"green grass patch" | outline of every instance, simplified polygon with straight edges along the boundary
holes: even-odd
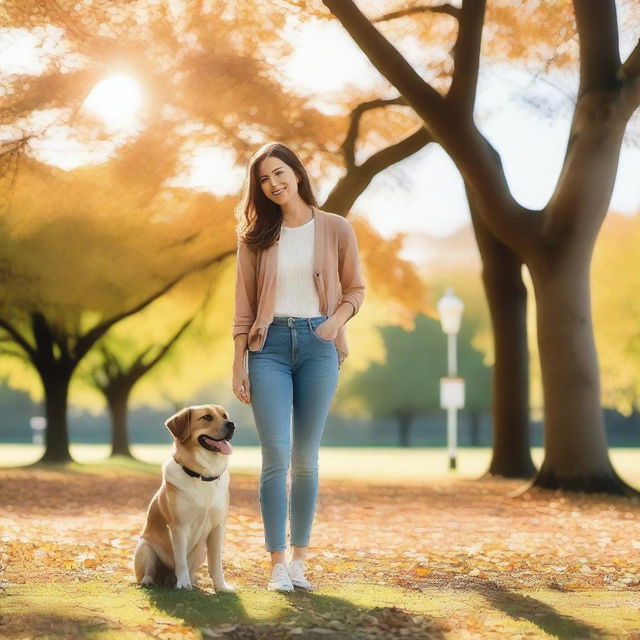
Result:
[[[458,454],[458,468],[456,472],[449,471],[446,448],[386,448],[355,447],[351,448],[323,447],[320,453],[320,473],[323,478],[347,479],[384,484],[396,482],[417,482],[436,479],[476,478],[482,476],[488,468],[491,456],[491,448],[460,448]],[[170,445],[133,445],[131,449],[135,459],[109,457],[109,445],[75,444],[70,447],[72,457],[78,464],[65,465],[64,469],[90,471],[93,465],[101,471],[122,470],[143,473],[157,473],[159,465],[171,452]],[[636,487],[640,487],[640,448],[612,448],[610,454],[614,467],[627,482]],[[0,467],[11,467],[34,464],[42,457],[43,447],[25,444],[0,444]],[[239,473],[256,475],[260,472],[261,457],[259,447],[235,447],[231,462],[231,470]],[[543,461],[543,449],[533,447],[531,455],[538,467]],[[379,474],[381,467],[385,469],[384,475]]]
[[[312,593],[276,594],[259,588],[240,585],[237,593],[216,595],[208,589],[186,591],[164,588],[141,589],[128,583],[116,585],[95,581],[86,583],[16,585],[8,587],[2,600],[3,620],[0,635],[11,638],[29,636],[54,640],[78,638],[120,639],[161,637],[193,632],[183,637],[206,637],[205,630],[224,629],[239,623],[284,630],[302,629],[302,638],[314,638],[318,628],[324,629],[323,637],[358,638],[364,624],[374,624],[377,618],[383,626],[389,608],[399,608],[428,627],[434,638],[478,637],[489,638],[631,638],[638,632],[637,593],[597,591],[571,592],[539,591],[508,591],[491,584],[478,583],[455,589],[448,587],[419,591],[379,585],[341,584]],[[403,634],[391,627],[382,638],[421,637]]]

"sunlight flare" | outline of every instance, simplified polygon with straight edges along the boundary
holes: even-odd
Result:
[[[97,115],[107,123],[113,125],[122,125],[132,120],[141,107],[143,100],[143,93],[141,88],[134,78],[125,74],[115,74],[102,80],[96,84],[84,102],[85,108]]]

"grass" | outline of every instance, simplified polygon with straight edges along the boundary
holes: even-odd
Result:
[[[3,614],[19,631],[21,620],[35,637],[56,640],[64,638],[117,639],[164,637],[215,637],[216,628],[223,634],[226,625],[248,624],[259,630],[271,625],[274,638],[278,630],[288,633],[297,628],[306,630],[305,638],[327,637],[343,639],[361,637],[363,615],[380,616],[381,609],[400,606],[410,617],[420,616],[430,627],[431,635],[404,635],[411,638],[493,638],[632,639],[638,631],[636,594],[600,591],[565,593],[548,590],[510,591],[484,586],[465,590],[445,589],[414,591],[381,585],[341,584],[339,588],[311,593],[277,594],[253,587],[243,587],[235,594],[215,595],[208,590],[196,589],[188,592],[157,588],[143,590],[125,582],[119,585],[105,585],[97,579],[91,582],[64,585],[23,585],[11,587],[3,600]],[[379,628],[379,638],[400,638],[399,630]],[[318,636],[312,629],[324,630]],[[18,632],[13,636],[2,637],[24,637]],[[233,628],[226,637],[233,637]]]
[[[459,448],[457,457],[458,467],[455,472],[449,472],[447,453],[444,448],[420,448],[322,447],[320,455],[320,473],[325,478],[348,479],[376,484],[419,482],[432,479],[474,478],[483,475],[487,470],[491,456],[490,448]],[[72,457],[86,470],[93,465],[102,464],[104,468],[153,473],[171,451],[170,445],[133,445],[131,449],[136,460],[108,458],[110,449],[108,445],[86,444],[72,444],[70,448]],[[640,487],[640,448],[612,448],[609,453],[614,466],[622,477],[633,486]],[[44,450],[42,446],[26,444],[0,444],[0,467],[28,465],[37,462]],[[231,462],[234,472],[254,475],[259,473],[261,457],[259,447],[235,447]],[[543,459],[543,449],[533,447],[532,455],[535,464],[539,467]]]

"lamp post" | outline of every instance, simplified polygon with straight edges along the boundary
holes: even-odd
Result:
[[[439,314],[443,331],[447,335],[448,349],[447,347],[448,361],[447,377],[440,378],[440,394],[441,408],[447,409],[447,440],[449,463],[449,468],[455,471],[457,464],[456,459],[457,437],[457,410],[464,408],[464,380],[457,376],[457,337],[460,327],[464,305],[462,301],[454,295],[452,288],[447,288],[445,295],[438,301],[437,310]]]

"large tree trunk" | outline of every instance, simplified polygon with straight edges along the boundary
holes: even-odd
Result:
[[[115,386],[104,392],[107,399],[111,421],[111,442],[112,446],[111,457],[116,456],[122,456],[133,457],[129,449],[128,422],[128,401],[132,386],[119,385],[121,386]]]
[[[545,431],[545,460],[532,485],[546,488],[624,494],[635,493],[616,474],[609,460],[601,401],[598,363],[591,316],[589,272],[589,259],[584,256],[585,249],[579,250],[572,246],[557,261],[548,256],[530,268],[536,293],[538,338],[545,403],[544,411]]]
[[[38,370],[42,381],[45,395],[45,414],[47,423],[44,454],[40,462],[53,464],[64,463],[72,461],[69,450],[69,440],[67,418],[67,402],[69,385],[72,372],[60,367],[52,367]]]
[[[473,194],[467,185],[467,193],[474,231],[483,266],[482,279],[491,319],[494,347],[494,364],[492,382],[493,449],[488,475],[516,478],[530,478],[536,471],[530,452],[529,383],[529,360],[527,330],[527,291],[522,278],[522,261],[517,255],[488,232],[478,212]]]
[[[623,135],[629,119],[640,104],[640,43],[621,64],[615,1],[573,0],[580,53],[580,78],[575,109],[564,162],[556,188],[545,208],[537,211],[522,206],[513,198],[498,154],[476,127],[473,119],[486,0],[464,0],[457,16],[459,27],[454,48],[454,70],[446,97],[425,81],[395,47],[365,17],[352,0],[322,0],[344,26],[371,62],[398,90],[460,170],[488,232],[525,261],[534,280],[538,310],[538,334],[545,401],[545,462],[536,480],[536,485],[586,491],[633,492],[615,474],[608,459],[599,392],[599,375],[592,328],[589,301],[589,270],[591,251],[610,202]]]
[[[493,329],[495,360],[492,380],[493,400],[493,449],[488,474],[517,478],[529,478],[536,472],[530,453],[529,428],[529,363],[526,320],[527,294],[521,275],[521,261],[516,259],[503,259],[498,265],[493,261],[484,261],[483,282],[489,307]]]

